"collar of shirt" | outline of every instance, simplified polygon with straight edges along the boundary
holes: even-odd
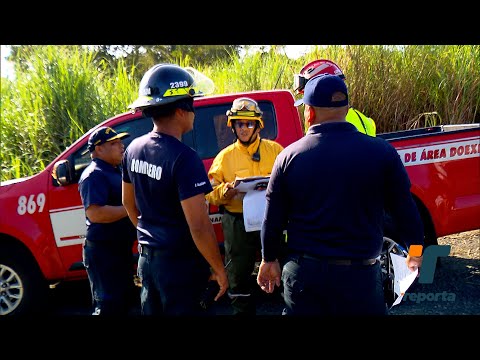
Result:
[[[309,128],[306,134],[307,135],[311,134],[326,133],[350,132],[354,132],[358,131],[354,125],[345,121],[340,122],[328,122],[314,125]]]
[[[120,167],[118,166],[116,167],[99,158],[95,158],[91,160],[95,162],[96,162],[97,166],[101,167],[103,170],[116,172],[120,171]]]
[[[239,149],[244,151],[246,150],[250,156],[254,154],[256,152],[260,142],[260,136],[257,136],[256,140],[252,143],[247,146],[244,145],[237,139],[234,146]]]

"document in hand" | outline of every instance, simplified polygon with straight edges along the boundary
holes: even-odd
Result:
[[[235,181],[234,188],[238,190],[240,192],[247,192],[250,190],[254,190],[258,184],[262,184],[263,182],[266,186],[267,185],[270,178],[269,176],[251,176],[253,177],[240,178],[236,178]]]
[[[390,254],[393,266],[394,272],[394,290],[398,297],[391,306],[394,306],[400,303],[404,295],[408,289],[416,279],[418,273],[418,269],[412,272],[407,266],[404,257],[392,253]]]
[[[266,205],[265,190],[249,190],[246,194],[243,200],[243,211],[245,231],[247,232],[256,231],[260,231],[262,227]]]

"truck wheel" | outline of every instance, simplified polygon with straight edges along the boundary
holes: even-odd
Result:
[[[0,245],[0,316],[7,315],[17,315],[30,313],[34,313],[42,308],[45,302],[47,287],[38,267],[31,258],[31,255],[25,250],[16,247]]]
[[[380,262],[382,273],[384,294],[386,303],[389,309],[391,308],[393,303],[398,297],[394,290],[395,279],[395,275],[391,258],[391,254],[393,254],[406,258],[408,253],[405,249],[390,238],[384,237],[382,252],[380,256]]]

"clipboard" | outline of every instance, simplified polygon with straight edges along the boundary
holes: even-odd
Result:
[[[265,188],[268,183],[270,178],[270,176],[255,176],[251,177],[241,178],[237,178],[235,179],[234,188],[236,189],[240,192],[245,192],[245,193],[251,190],[254,190],[260,183],[261,185],[265,184]]]

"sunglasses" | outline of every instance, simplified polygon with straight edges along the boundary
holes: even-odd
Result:
[[[249,129],[251,129],[255,127],[256,123],[256,121],[251,121],[243,122],[235,121],[235,127],[239,129],[243,129],[241,128],[246,127]]]

